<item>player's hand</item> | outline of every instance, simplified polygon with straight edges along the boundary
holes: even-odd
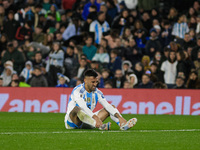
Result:
[[[99,117],[95,115],[94,114],[93,119],[97,120],[96,121],[96,128],[98,128],[103,125],[103,124]]]

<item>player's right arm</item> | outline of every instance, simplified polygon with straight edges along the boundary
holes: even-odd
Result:
[[[74,91],[74,94],[73,94],[75,102],[76,102],[81,109],[91,117],[96,120],[96,127],[99,127],[103,124],[99,117],[96,115],[87,107],[85,102],[84,101],[83,97],[81,93],[77,91]]]

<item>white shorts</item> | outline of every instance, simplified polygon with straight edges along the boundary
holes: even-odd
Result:
[[[84,128],[88,128],[86,129],[90,128],[94,128],[83,123],[79,126],[78,126],[72,122],[72,121],[68,114],[65,115],[65,121],[64,119],[66,129],[79,129],[83,128],[84,125]],[[98,115],[98,114],[100,110],[99,110],[93,114],[97,115]]]

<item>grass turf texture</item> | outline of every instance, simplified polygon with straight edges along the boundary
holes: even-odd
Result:
[[[131,129],[127,131],[119,131],[119,127],[112,121],[108,118],[105,122],[109,121],[112,123],[111,127],[111,131],[100,131],[96,129],[92,130],[66,130],[64,126],[64,118],[65,114],[45,113],[10,113],[0,112],[0,150],[15,149],[30,149],[43,149],[41,150],[52,149],[56,150],[61,149],[89,149],[93,150],[106,149],[128,149],[151,150],[160,149],[158,150],[166,149],[173,150],[171,149],[182,150],[188,149],[197,150],[200,146],[200,116],[185,116],[163,115],[123,115],[127,120],[133,117],[137,117],[138,121],[136,125]],[[195,129],[194,131],[188,129]]]

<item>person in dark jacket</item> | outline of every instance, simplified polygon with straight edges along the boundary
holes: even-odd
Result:
[[[34,74],[30,81],[31,88],[32,87],[47,87],[48,85],[47,79],[46,79],[42,73],[42,72],[41,68],[36,66],[34,69]]]
[[[176,78],[175,84],[176,82],[176,85],[172,88],[177,89],[186,89],[184,82],[186,82],[183,80],[185,79],[179,76]]]
[[[122,71],[123,70],[117,69],[115,72],[115,76],[112,80],[113,86],[113,88],[123,88],[125,80],[126,80],[125,76],[123,76]]]
[[[108,65],[108,69],[111,70],[112,74],[113,73],[118,69],[122,69],[121,68],[122,61],[121,58],[117,56],[117,51],[116,50],[112,50],[110,55],[111,57],[110,61]]]
[[[147,41],[145,49],[146,49],[146,54],[152,59],[156,51],[160,51],[162,47],[160,41],[158,40],[157,33],[156,29],[152,28],[150,31],[150,40]]]
[[[14,49],[12,42],[8,42],[7,46],[7,50],[3,56],[1,62],[2,60],[2,64],[4,64],[7,60],[11,60],[13,62],[14,66],[14,70],[16,70],[18,74],[20,73],[23,68],[25,61],[22,53],[20,52],[16,49]]]
[[[147,74],[143,74],[142,78],[142,82],[139,84],[137,88],[152,88],[153,87],[153,83],[150,79],[150,76]]]
[[[32,36],[33,32],[31,27],[31,23],[29,20],[28,23],[27,21],[23,27],[19,26],[21,27],[18,27],[18,28],[15,36],[17,40],[23,43],[25,39],[26,40],[32,41]]]
[[[8,36],[8,40],[10,41],[14,39],[15,39],[15,34],[18,28],[19,26],[20,28],[20,23],[18,21],[14,20],[14,13],[13,11],[9,11],[8,15],[8,19],[3,23],[3,33],[4,33]]]

